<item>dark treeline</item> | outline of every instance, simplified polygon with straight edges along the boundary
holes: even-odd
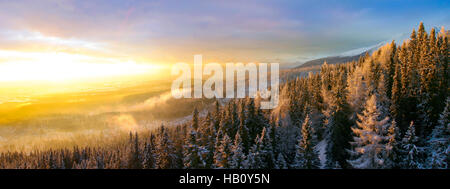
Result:
[[[450,147],[449,99],[448,40],[448,32],[444,30],[426,32],[422,23],[418,29],[413,31],[409,40],[400,45],[393,42],[382,47],[371,55],[368,54],[356,61],[338,65],[323,65],[320,72],[288,81],[280,86],[280,102],[278,108],[271,110],[261,110],[259,106],[260,98],[234,99],[222,105],[216,101],[214,110],[207,112],[205,116],[200,116],[196,109],[192,116],[192,120],[185,124],[173,126],[163,126],[149,133],[130,133],[130,137],[122,142],[102,148],[79,148],[29,152],[9,152],[0,154],[0,168],[109,168],[156,169],[189,168],[289,169],[342,168],[398,168],[411,169],[434,168],[448,168]]]

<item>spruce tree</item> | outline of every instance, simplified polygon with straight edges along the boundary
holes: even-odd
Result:
[[[395,120],[392,120],[391,123],[390,127],[388,129],[387,141],[386,146],[386,153],[384,157],[386,158],[385,163],[385,168],[399,168],[399,163],[401,162],[400,155],[399,143],[401,139],[400,136],[399,129]]]
[[[217,149],[217,153],[215,161],[215,166],[218,168],[230,168],[231,158],[231,145],[232,145],[230,137],[226,134],[225,134]]]
[[[143,162],[143,168],[146,169],[151,169],[155,168],[155,164],[156,160],[155,153],[154,136],[155,135],[151,134],[149,139],[148,143],[145,144]]]
[[[168,169],[175,168],[175,161],[174,152],[175,152],[172,141],[170,140],[167,132],[164,126],[162,125],[159,130],[156,148],[157,157],[156,160],[156,168],[159,169]]]
[[[437,125],[434,129],[431,135],[429,142],[429,161],[428,159],[429,164],[429,168],[438,169],[446,169],[449,167],[450,139],[450,98],[447,98],[446,105],[444,111],[440,114],[440,118]]]
[[[359,120],[357,123],[357,128],[351,128],[356,136],[354,138],[354,142],[352,142],[353,150],[350,150],[350,154],[357,158],[348,161],[352,167],[357,168],[367,168],[371,169],[378,168],[386,168],[385,161],[385,152],[386,148],[384,144],[386,139],[385,132],[388,126],[389,117],[381,117],[380,106],[377,102],[377,95],[373,94],[368,100],[366,104],[365,109],[362,115],[360,113],[358,116]]]
[[[324,99],[328,99],[327,102],[328,103],[327,108],[328,110],[324,112],[327,118],[326,124],[327,128],[328,137],[327,142],[327,163],[328,167],[332,167],[337,160],[342,168],[348,167],[347,159],[349,158],[349,153],[345,150],[350,148],[351,134],[351,128],[350,130],[351,123],[349,119],[351,113],[349,105],[347,104],[346,97],[347,93],[346,88],[345,78],[346,72],[345,67],[338,67],[340,70],[333,72],[332,77],[335,82],[330,93],[332,94],[328,97],[324,97]]]
[[[243,147],[242,140],[239,133],[236,133],[235,140],[233,145],[231,148],[232,158],[231,156],[230,168],[238,169],[247,168],[246,156],[245,156]]]
[[[302,137],[299,141],[299,143],[297,146],[296,155],[294,161],[294,167],[302,169],[318,169],[320,166],[320,161],[318,157],[318,155],[314,148],[313,141],[313,139],[311,127],[311,123],[309,119],[309,115],[307,115],[302,126],[302,131],[301,129]]]
[[[132,146],[132,150],[130,150],[128,161],[128,165],[127,163],[129,169],[141,169],[142,167],[142,160],[139,149],[139,144],[138,135],[139,134],[135,133],[134,141]]]
[[[264,127],[261,133],[261,136],[258,142],[258,152],[259,150],[258,157],[260,161],[261,161],[259,165],[261,169],[273,169],[275,166],[275,162],[271,139],[270,138],[270,130],[267,129],[267,127]]]
[[[279,153],[277,157],[277,161],[276,161],[277,163],[275,168],[278,169],[288,169],[287,163],[285,159],[283,154],[281,153]]]
[[[403,158],[401,167],[407,169],[415,169],[422,168],[419,157],[420,150],[416,145],[418,142],[418,138],[416,135],[415,126],[413,121],[412,121],[402,140],[400,145],[401,145],[402,158]]]
[[[221,162],[223,161],[222,157],[221,148],[223,136],[222,132],[223,133],[221,129],[219,129],[216,136],[214,148],[214,157],[213,155],[214,163],[214,168],[220,168],[221,166]]]

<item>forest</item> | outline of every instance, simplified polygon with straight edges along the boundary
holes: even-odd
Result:
[[[450,135],[450,99],[448,95],[450,87],[448,30],[435,31],[433,27],[428,33],[421,22],[418,29],[411,32],[410,39],[398,45],[393,41],[372,53],[368,53],[356,61],[333,65],[323,64],[318,72],[310,72],[307,76],[290,79],[280,85],[280,102],[277,108],[270,110],[259,109],[260,98],[229,99],[225,101],[216,100],[211,110],[194,110],[191,121],[176,125],[164,125],[146,132],[136,132],[113,143],[99,147],[79,147],[44,150],[36,150],[29,152],[13,151],[0,153],[0,168],[9,169],[183,169],[449,169]]]

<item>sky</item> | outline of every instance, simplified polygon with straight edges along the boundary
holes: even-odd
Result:
[[[191,0],[187,1],[179,0],[143,1],[131,0],[18,0],[0,0],[0,71],[2,64],[10,64],[44,62],[50,58],[53,62],[49,67],[59,64],[66,57],[75,65],[80,56],[85,57],[81,64],[91,63],[110,64],[119,62],[133,70],[143,69],[139,64],[167,65],[178,62],[193,62],[193,55],[202,54],[205,60],[222,63],[229,62],[275,62],[284,63],[303,62],[310,59],[342,53],[350,50],[373,45],[392,38],[397,35],[408,33],[422,21],[427,28],[436,26],[450,28],[450,1],[444,0],[388,0],[362,1],[358,0],[324,1],[250,0],[246,1],[220,0],[211,1]],[[23,53],[27,54],[28,58],[22,57]]]

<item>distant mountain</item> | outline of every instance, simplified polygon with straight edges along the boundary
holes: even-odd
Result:
[[[358,58],[366,53],[364,52],[362,53],[357,55],[351,56],[333,56],[316,59],[308,61],[294,68],[300,68],[314,66],[323,64],[326,60],[327,64],[338,64],[360,59]]]
[[[337,64],[344,63],[357,60],[367,52],[370,54],[372,53],[384,45],[391,42],[393,40],[395,40],[396,44],[402,44],[404,40],[408,39],[409,38],[409,34],[407,33],[403,33],[392,38],[392,39],[380,42],[374,45],[369,46],[355,49],[347,51],[337,55],[325,57],[308,61],[294,68],[302,68],[311,66],[322,65],[326,60],[327,64]]]

